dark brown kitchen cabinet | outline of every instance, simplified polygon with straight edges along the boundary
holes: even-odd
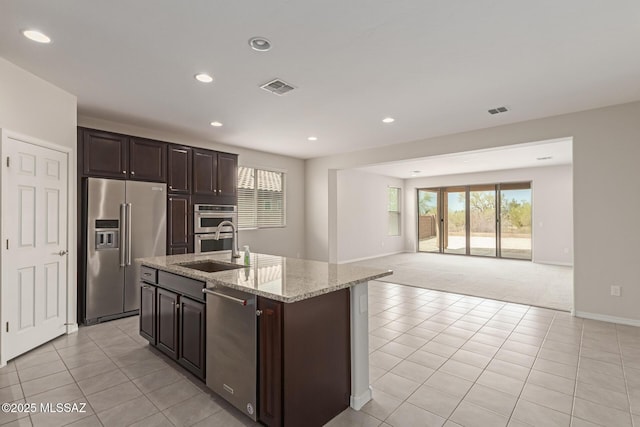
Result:
[[[82,153],[82,172],[83,176],[127,179],[156,182],[167,182],[167,144],[163,142],[92,129],[81,128],[80,152]]]
[[[218,153],[217,175],[218,193],[218,197],[223,198],[228,198],[234,201],[230,204],[235,204],[237,199],[237,166],[238,156],[234,154],[224,153]]]
[[[216,172],[217,168],[217,153],[213,151],[200,149],[193,149],[193,194],[205,196],[217,196],[217,184],[216,180],[217,176]]]
[[[177,255],[191,253],[189,246],[172,246],[167,249],[167,255]]]
[[[268,426],[282,426],[282,311],[283,303],[266,298],[258,297],[258,309],[262,311],[259,319],[258,328],[259,376],[258,381],[259,419]]]
[[[167,208],[167,224],[168,228],[167,239],[167,251],[172,253],[171,248],[176,247],[189,247],[190,243],[191,227],[192,217],[190,205],[190,196],[186,195],[180,195],[170,194],[168,199]]]
[[[350,300],[348,289],[344,289],[294,303],[283,303],[258,296],[258,308],[261,312],[258,318],[258,383],[259,421],[268,426],[323,425],[349,406],[351,388],[350,375]]]
[[[140,290],[141,294],[140,301],[140,335],[147,339],[151,344],[156,345],[156,287],[152,285],[144,283],[141,283]]]
[[[237,155],[228,153],[224,153],[200,149],[193,149],[193,193],[197,199],[206,203],[223,204],[237,204]]]
[[[205,379],[205,365],[206,333],[205,329],[206,315],[206,307],[202,290],[206,284],[204,282],[170,273],[145,266],[140,266],[141,295],[140,318],[140,335],[147,339],[154,346],[197,376],[201,379]]]
[[[192,169],[192,147],[173,145],[169,145],[168,150],[168,178],[167,182],[168,186],[168,191],[171,193],[178,193],[191,194]]]
[[[140,138],[132,137],[129,142],[129,166],[130,164],[129,178],[133,180],[163,182],[167,182],[167,144],[163,142]]]
[[[178,295],[174,293],[158,287],[157,294],[157,317],[156,321],[157,333],[157,348],[172,358],[177,360],[178,350],[178,313],[179,309],[178,300]]]
[[[91,129],[83,129],[81,134],[82,136],[82,154],[83,166],[82,171],[84,175],[89,176],[112,178],[120,178],[125,179],[128,175],[128,136]]]
[[[179,302],[179,353],[178,362],[194,374],[201,378],[205,376],[205,321],[206,321],[205,304],[184,297],[180,297]]]

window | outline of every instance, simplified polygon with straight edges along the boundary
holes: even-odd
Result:
[[[284,194],[285,174],[281,172],[238,166],[238,222],[239,228],[257,228],[280,227],[285,226],[285,198]]]
[[[388,187],[388,220],[389,224],[388,234],[391,236],[400,236],[400,188],[392,187]]]

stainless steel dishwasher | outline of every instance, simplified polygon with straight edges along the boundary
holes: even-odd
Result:
[[[257,373],[257,329],[256,296],[251,294],[224,287],[211,287],[203,290],[206,295],[207,328],[206,359],[206,384],[211,389],[254,420],[257,420],[256,405],[257,395],[256,391]]]

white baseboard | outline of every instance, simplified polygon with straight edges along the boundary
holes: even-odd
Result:
[[[575,316],[582,318],[607,322],[640,327],[640,320],[606,315],[596,313],[592,313],[581,311],[575,311]]]
[[[372,389],[370,385],[367,391],[358,396],[350,396],[350,407],[356,410],[360,410],[364,405],[372,399]]]
[[[531,261],[535,264],[555,265],[558,265],[564,267],[573,267],[573,263],[571,262],[561,262],[555,261],[539,260],[535,259]]]
[[[70,324],[66,324],[66,334],[70,334],[74,333],[78,331],[78,325],[77,323],[74,323]]]
[[[404,249],[403,251],[399,251],[386,253],[378,254],[366,257],[351,259],[342,261],[338,261],[338,264],[343,264],[361,261],[377,258],[387,256],[403,253],[405,253]]]

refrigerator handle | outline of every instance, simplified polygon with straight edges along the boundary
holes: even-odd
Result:
[[[120,267],[124,267],[126,264],[125,244],[123,244],[126,231],[126,206],[123,202],[120,206],[120,233],[119,240],[120,242],[119,249]]]
[[[131,265],[132,261],[132,253],[131,249],[132,245],[132,203],[127,203],[127,257],[127,261],[126,265]]]

